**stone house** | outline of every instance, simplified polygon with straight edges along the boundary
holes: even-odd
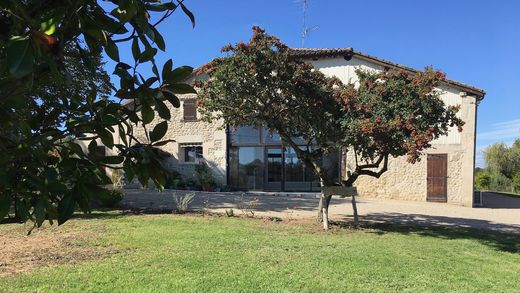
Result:
[[[220,121],[209,123],[201,121],[196,109],[195,95],[180,95],[181,108],[170,108],[172,116],[166,138],[177,141],[160,147],[172,156],[164,161],[166,166],[181,173],[186,179],[194,176],[195,166],[203,160],[209,164],[218,182],[234,189],[245,190],[288,191],[319,191],[319,183],[313,175],[296,156],[293,149],[283,146],[279,137],[265,129],[241,128],[234,130],[228,128]],[[467,206],[472,206],[475,157],[475,146],[477,107],[485,94],[483,90],[448,79],[441,87],[443,99],[447,105],[461,105],[460,116],[466,123],[462,131],[450,130],[449,135],[436,140],[420,161],[413,165],[406,162],[406,158],[390,158],[388,171],[378,179],[361,175],[356,184],[360,196],[423,201],[447,202]],[[404,69],[413,73],[417,70],[346,48],[340,49],[293,49],[293,54],[311,63],[326,75],[339,77],[343,82],[355,82],[357,78],[354,70],[359,67],[378,71],[390,69]],[[338,167],[338,176],[353,167],[347,158],[340,159],[341,153],[329,161]],[[160,121],[153,121],[151,127]]]

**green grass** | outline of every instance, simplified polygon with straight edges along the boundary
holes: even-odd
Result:
[[[467,229],[404,227],[385,225],[355,231],[338,227],[329,232],[320,231],[315,224],[291,224],[284,221],[276,223],[260,219],[163,215],[120,216],[113,214],[101,214],[96,218],[72,220],[58,229],[96,232],[100,237],[84,240],[83,246],[110,245],[117,247],[120,252],[108,257],[74,264],[49,267],[0,279],[0,292],[85,292],[178,292],[182,291],[203,292],[266,292],[318,292],[350,292],[354,291],[373,292],[417,291],[440,292],[452,291],[475,292],[520,292],[520,237]],[[0,233],[17,233],[16,224],[0,225]]]

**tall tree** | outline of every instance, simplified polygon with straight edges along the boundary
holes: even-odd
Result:
[[[233,127],[266,125],[270,130],[279,133],[285,145],[293,147],[298,157],[320,178],[322,189],[322,208],[324,228],[328,229],[328,208],[331,198],[330,194],[323,193],[324,188],[332,186],[352,187],[359,175],[379,177],[387,170],[389,157],[407,156],[410,163],[419,161],[422,151],[431,146],[431,141],[448,133],[449,127],[458,127],[460,131],[463,123],[456,115],[459,107],[447,107],[440,98],[440,92],[434,89],[445,79],[444,74],[426,67],[424,72],[411,75],[403,71],[370,72],[358,70],[359,86],[352,84],[343,84],[339,79],[327,77],[307,63],[294,57],[290,49],[277,38],[266,34],[261,28],[253,27],[253,35],[248,43],[241,42],[235,45],[228,45],[221,50],[229,55],[215,60],[202,69],[210,76],[207,80],[196,84],[200,89],[198,96],[202,113],[207,120],[221,119]],[[323,155],[338,149],[348,149],[355,158],[355,169],[342,181],[330,176],[331,172],[321,164]],[[299,148],[295,138],[305,139],[313,148]],[[355,225],[357,225],[357,213],[353,196],[353,205],[355,213]]]
[[[487,169],[490,171],[495,180],[499,175],[499,174],[505,177],[509,180],[513,180],[514,176],[520,173],[520,139],[517,139],[510,147],[503,143],[496,143],[488,147],[484,152],[484,157]],[[513,187],[510,188],[513,190]]]
[[[13,204],[22,221],[32,220],[38,227],[47,219],[62,224],[71,216],[77,207],[88,212],[91,199],[108,191],[100,186],[111,182],[104,172],[105,168],[123,168],[130,180],[136,176],[145,186],[151,178],[160,189],[164,185],[165,172],[153,147],[169,141],[161,141],[167,129],[167,121],[161,122],[150,131],[147,127],[157,113],[164,120],[171,118],[165,100],[178,107],[180,102],[174,94],[194,92],[192,88],[182,82],[192,71],[191,67],[172,68],[172,61],[168,59],[160,72],[154,58],[159,49],[165,51],[165,41],[156,27],[179,8],[194,22],[194,17],[181,0],[165,2],[144,0],[115,0],[107,1],[85,0],[74,1],[22,0],[7,0],[0,3],[0,127],[0,220],[6,216]],[[100,55],[102,51],[116,63],[114,73],[120,81],[116,86],[109,85],[106,73],[101,69]],[[126,42],[131,48],[133,60],[121,60],[118,47]],[[110,149],[117,154],[104,157],[96,155],[97,139]],[[131,134],[134,127],[144,127],[148,140],[140,141]],[[147,63],[152,69],[152,76],[146,77],[138,71]],[[79,143],[80,139],[89,141],[88,150],[84,150]],[[113,138],[116,133],[121,137],[122,144],[115,144]],[[107,98],[114,92],[116,99]]]

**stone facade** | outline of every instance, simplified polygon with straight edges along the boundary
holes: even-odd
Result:
[[[355,184],[359,195],[364,196],[406,200],[425,201],[427,196],[427,154],[447,154],[447,202],[455,204],[472,206],[475,145],[476,115],[478,99],[482,98],[464,91],[465,87],[453,82],[443,84],[438,90],[442,91],[442,98],[447,105],[461,105],[460,116],[466,123],[460,133],[455,129],[450,129],[449,134],[436,140],[431,148],[426,151],[421,160],[414,164],[408,163],[405,157],[393,158],[389,160],[388,171],[378,179],[366,176],[360,176]],[[165,138],[176,140],[160,148],[173,156],[165,162],[168,167],[179,172],[186,178],[193,178],[195,171],[195,163],[185,162],[181,148],[182,144],[202,144],[204,160],[211,166],[215,176],[222,185],[226,185],[226,156],[227,138],[222,121],[210,123],[199,121],[183,121],[183,107],[184,101],[195,98],[195,95],[180,95],[181,103],[181,108],[174,108],[169,105],[172,118]],[[388,67],[377,60],[373,62],[365,57],[356,55],[351,58],[335,57],[321,57],[309,61],[318,69],[327,75],[337,77],[346,83],[358,81],[354,69],[359,68],[379,71]],[[344,158],[345,171],[351,170],[354,166],[349,155]],[[144,140],[143,128],[135,127],[135,135]],[[152,129],[162,119],[157,117],[148,127]]]
[[[195,178],[195,167],[197,163],[184,161],[184,154],[182,148],[182,144],[201,144],[202,146],[204,159],[211,168],[215,177],[220,184],[224,185],[226,182],[226,133],[222,122],[218,121],[211,123],[204,122],[200,120],[192,121],[184,121],[183,111],[184,101],[191,99],[195,99],[196,95],[190,94],[178,96],[181,101],[181,106],[177,108],[172,107],[170,103],[166,103],[170,110],[171,118],[168,124],[168,130],[164,139],[176,140],[159,148],[171,155],[171,157],[165,160],[166,167],[170,169],[178,172],[186,179]],[[146,141],[146,137],[142,127],[134,127],[134,135],[142,141]],[[147,125],[147,129],[152,129],[157,124],[163,120],[157,114],[153,121]]]

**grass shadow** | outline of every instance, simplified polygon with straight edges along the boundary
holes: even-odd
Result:
[[[407,235],[418,235],[424,237],[430,237],[450,240],[453,239],[462,239],[475,240],[482,244],[493,248],[499,251],[511,253],[520,253],[520,231],[518,227],[491,223],[487,221],[445,217],[418,215],[406,215],[395,213],[388,214],[371,214],[361,217],[360,228],[368,233],[374,233],[378,235],[383,235],[387,233],[397,233]],[[345,217],[342,221],[331,221],[331,226],[341,229],[353,229],[353,219],[350,217]],[[481,221],[482,228],[476,228],[464,224],[468,221]]]

